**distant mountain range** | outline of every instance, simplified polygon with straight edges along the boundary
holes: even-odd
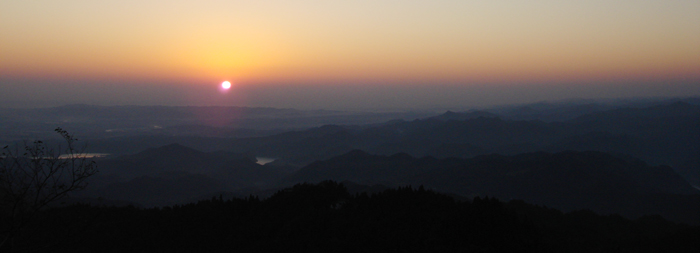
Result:
[[[21,127],[24,122],[48,125],[65,123],[104,132],[104,127],[113,123],[138,126],[151,118],[174,124],[158,129],[149,129],[142,134],[108,135],[88,140],[90,152],[111,153],[110,157],[98,159],[99,174],[91,179],[89,191],[76,196],[84,199],[100,197],[118,201],[129,201],[146,206],[160,206],[191,201],[214,194],[244,196],[250,194],[269,195],[277,189],[300,182],[318,182],[331,179],[350,185],[357,190],[413,185],[468,198],[475,196],[494,196],[505,200],[516,199],[566,210],[589,209],[602,213],[619,213],[629,217],[658,213],[674,221],[700,224],[700,195],[691,185],[700,186],[700,108],[694,100],[653,103],[649,106],[614,107],[582,104],[566,106],[533,105],[486,111],[449,112],[425,117],[377,121],[371,124],[332,124],[291,131],[258,132],[247,137],[233,137],[222,132],[226,127],[192,124],[173,111],[205,110],[199,116],[219,112],[231,117],[233,108],[149,108],[144,111],[165,110],[164,114],[135,113],[137,120],[107,116],[102,121],[89,118],[96,112],[114,110],[124,114],[128,108],[96,108],[80,106],[46,110],[49,115],[75,110],[73,114],[84,116],[36,122],[30,117],[23,122],[21,114],[1,114],[2,120],[11,119],[3,128]],[[308,114],[297,110],[247,109],[242,111],[261,113],[245,120],[262,120],[270,124],[277,122],[283,127],[344,116],[335,112],[319,112]],[[268,157],[276,160],[266,165],[256,164],[256,157]],[[376,115],[365,114],[356,118],[367,121]],[[101,121],[93,125],[80,120]]]
[[[62,127],[86,139],[96,139],[120,137],[131,137],[143,135],[218,137],[242,137],[263,136],[286,131],[301,129],[328,124],[357,125],[379,123],[398,118],[419,118],[433,116],[433,112],[363,112],[320,110],[302,110],[256,107],[214,106],[101,106],[81,104],[47,108],[3,108],[0,112],[0,131],[7,134],[0,136],[0,144],[23,139],[42,139],[53,138],[53,128]]]
[[[289,132],[265,137],[234,139],[224,149],[236,152],[249,152],[263,156],[280,158],[278,163],[285,162],[299,167],[318,160],[324,160],[357,149],[363,150],[373,154],[389,155],[401,152],[417,157],[432,156],[437,158],[456,157],[466,158],[493,153],[508,155],[539,151],[556,152],[568,150],[593,150],[631,155],[654,165],[669,165],[693,184],[700,185],[700,120],[700,106],[680,102],[645,108],[629,108],[588,114],[568,121],[556,122],[504,120],[486,112],[453,113],[449,112],[439,116],[420,120],[406,121],[392,121],[384,124],[365,127],[351,127],[331,125],[301,131]]]

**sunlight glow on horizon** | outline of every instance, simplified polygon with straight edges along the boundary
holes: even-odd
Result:
[[[566,83],[680,79],[700,80],[700,7],[700,1],[669,0],[665,1],[604,1],[566,2],[549,0],[469,1],[440,0],[429,2],[419,1],[361,0],[349,2],[287,1],[155,1],[96,2],[75,0],[57,1],[23,1],[9,0],[0,4],[0,77],[39,80],[57,80],[96,83],[107,80],[135,83],[173,83],[178,85],[203,86],[235,75],[236,86],[277,87],[287,85],[426,85],[449,84],[469,85],[511,83]]]

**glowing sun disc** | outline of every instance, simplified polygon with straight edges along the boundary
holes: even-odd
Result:
[[[222,81],[221,87],[225,89],[229,89],[231,87],[231,83],[228,81],[224,81],[223,83]]]

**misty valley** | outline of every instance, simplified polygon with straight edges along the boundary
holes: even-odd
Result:
[[[598,251],[655,252],[662,251],[695,252],[700,248],[700,151],[700,98],[588,100],[528,104],[456,111],[371,112],[234,107],[103,106],[81,105],[26,109],[5,109],[0,112],[0,143],[11,155],[3,154],[3,223],[0,227],[0,248],[12,252],[45,251],[100,252],[150,251],[267,252],[273,251],[336,252],[532,251],[545,252],[585,252]],[[21,164],[32,166],[32,159],[19,156],[25,146],[65,147],[65,141],[52,132],[57,126],[73,135],[78,156],[56,154],[62,160],[89,159],[97,170],[84,179],[85,187],[60,196],[32,212],[21,204],[10,207],[9,203],[24,203],[23,196],[48,196],[38,190],[16,195],[18,177],[9,174]]]

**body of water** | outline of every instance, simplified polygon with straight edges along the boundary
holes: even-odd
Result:
[[[109,153],[84,153],[80,154],[73,154],[78,158],[101,158],[110,155]],[[64,154],[59,156],[59,159],[66,159],[70,157],[70,155],[66,154]]]
[[[276,158],[262,157],[256,157],[257,161],[258,164],[263,165],[267,164],[268,163],[272,162],[276,160]]]

